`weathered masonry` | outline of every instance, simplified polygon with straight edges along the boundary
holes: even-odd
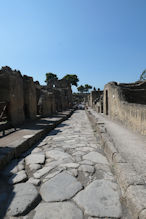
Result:
[[[127,127],[131,128],[134,131],[139,133],[143,135],[146,135],[146,81],[138,81],[138,82],[126,84],[127,83],[122,83],[118,84],[117,82],[110,82],[104,86],[104,91],[100,91],[100,89],[92,91],[91,92],[88,96],[87,100],[86,101],[88,106],[92,107],[95,111],[99,113],[103,113],[113,120],[119,121],[120,122]]]
[[[24,97],[23,88],[23,78],[20,72],[15,70],[16,71],[12,71],[11,68],[7,67],[3,67],[0,71],[0,102],[5,102],[7,107],[9,120],[11,120],[12,124],[18,124],[23,123],[25,118],[24,111],[24,100],[23,95]]]
[[[123,84],[125,83],[118,84],[115,82],[111,82],[105,85],[104,90],[104,114],[109,115],[109,117],[115,120],[119,121],[124,125],[143,135],[146,135],[146,81],[140,82],[142,81],[137,81],[139,82],[128,84]]]
[[[88,97],[88,105],[93,108],[99,113],[103,113],[103,90],[102,92],[99,88],[98,90],[95,90],[91,91],[91,92]]]
[[[1,68],[0,73],[0,123],[4,117],[12,126],[16,126],[23,123],[26,120],[31,120],[35,119],[39,116],[49,116],[54,114],[58,112],[72,107],[72,94],[71,85],[66,81],[64,79],[60,80],[56,80],[55,85],[45,86],[41,86],[38,82],[34,82],[32,77],[26,76],[27,75],[22,76],[20,71],[14,70],[7,66]]]

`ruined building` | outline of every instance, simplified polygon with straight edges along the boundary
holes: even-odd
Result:
[[[143,135],[146,135],[146,81],[139,81],[137,82],[128,84],[124,83],[119,84],[115,82],[111,82],[105,85],[104,90],[105,91],[99,91],[101,90],[95,91],[95,90],[90,93],[87,101],[89,106],[96,110],[96,112],[101,113],[103,113],[113,120],[115,120],[121,123],[125,126],[131,128],[132,130],[137,132]]]
[[[40,85],[39,83],[35,83],[36,85],[36,90],[37,106],[37,114],[42,116],[46,116],[50,115],[49,116],[56,113],[57,112],[55,102],[55,98],[54,94],[50,91],[50,92],[47,91],[45,87]]]
[[[98,90],[95,90],[91,91],[91,92],[88,97],[88,105],[93,108],[99,113],[103,113],[103,90],[102,92],[99,88]]]
[[[114,120],[120,121],[122,124],[130,128],[135,131],[140,133],[144,135],[146,135],[146,81],[137,81],[139,82],[129,84],[125,84],[121,83],[122,84],[117,84],[116,82],[112,82],[105,85],[104,90],[104,113]]]
[[[72,92],[70,84],[66,80],[62,79],[55,82],[55,86],[51,84],[48,86],[41,86],[38,82],[34,82],[32,77],[26,76],[27,75],[22,76],[20,71],[12,70],[10,67],[6,66],[0,70],[0,119],[2,119],[3,111],[7,111],[7,120],[14,126],[21,124],[26,120],[36,119],[38,115],[41,116],[50,116],[58,112],[70,108],[72,105]]]
[[[8,113],[9,117],[9,121],[10,119],[13,125],[23,123],[25,119],[24,110],[24,102],[23,83],[23,78],[20,72],[15,70],[16,71],[12,71],[11,68],[7,67],[2,67],[2,69],[0,71],[0,102],[4,102],[7,106]]]
[[[72,107],[72,94],[71,85],[64,79],[60,79],[62,80],[56,80],[51,83],[48,83],[50,84],[44,87],[44,88],[50,92],[50,90],[54,94],[56,98],[55,97],[56,103],[55,102],[57,110],[57,111],[61,111],[67,109],[68,107]]]

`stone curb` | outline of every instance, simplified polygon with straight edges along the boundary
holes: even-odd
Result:
[[[74,110],[75,109],[70,109],[72,110],[65,111],[57,114],[57,116],[61,116],[60,117],[57,121],[55,121],[51,124],[49,124],[45,125],[42,129],[37,131],[37,132],[26,139],[25,138],[20,140],[19,138],[17,141],[12,142],[11,147],[5,147],[1,148],[0,153],[0,169],[2,169],[13,159],[19,157],[19,155],[27,150],[35,144],[49,132],[55,128],[61,123],[66,120],[73,114]],[[54,116],[55,118],[55,115]]]
[[[146,219],[146,185],[145,181],[141,176],[137,175],[137,174],[133,167],[126,161],[125,161],[117,150],[114,142],[111,138],[108,133],[108,130],[105,129],[104,124],[103,122],[99,122],[90,110],[86,110],[86,113],[91,124],[94,130],[99,134],[103,149],[106,156],[115,174],[118,183],[121,189],[122,194],[122,198],[126,205],[128,209],[130,214],[132,214],[132,218],[135,219]]]

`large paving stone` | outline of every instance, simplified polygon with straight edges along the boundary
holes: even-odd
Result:
[[[79,155],[77,155],[74,157],[76,162],[80,162],[82,159],[83,158]]]
[[[58,145],[53,144],[55,145],[52,146],[52,149],[49,148],[49,150],[56,150],[59,151],[64,152],[64,148],[63,150],[61,143],[59,143],[59,148]],[[48,151],[47,149],[46,151]]]
[[[50,163],[55,160],[51,158],[47,158],[45,161],[45,163]]]
[[[93,166],[87,165],[82,165],[77,169],[80,171],[91,173],[93,173],[95,169],[94,168]]]
[[[108,165],[100,164],[96,164],[95,167],[96,171],[95,175],[97,179],[103,179],[115,181],[114,177]]]
[[[95,163],[89,160],[82,160],[84,161],[80,161],[79,163],[84,165],[88,165],[92,166],[96,164]]]
[[[72,175],[73,176],[77,177],[78,176],[78,172],[77,169],[70,169],[66,171],[68,173]]]
[[[125,194],[126,199],[126,203],[128,207],[132,213],[133,219],[141,218],[144,219],[146,218],[146,213],[143,218],[142,215],[141,217],[142,213],[142,212],[145,208],[146,210],[146,186],[144,185],[132,185],[130,186],[129,186],[126,192],[126,196]],[[141,215],[138,214],[140,214],[140,213],[141,211]],[[143,213],[144,215],[144,212]]]
[[[63,170],[57,170],[52,173],[50,173],[44,177],[46,178],[43,179],[43,182],[45,182],[52,178],[61,172]]]
[[[72,157],[67,153],[61,152],[63,151],[55,150],[49,150],[51,151],[46,151],[46,157],[48,158],[52,158],[56,160],[60,160],[68,158],[72,159]]]
[[[35,171],[41,168],[41,165],[39,164],[33,163],[35,164],[31,164],[30,163],[29,168],[31,171]]]
[[[33,174],[34,178],[39,179],[43,176],[48,173],[53,169],[55,168],[55,165],[51,165],[53,166],[44,167]]]
[[[91,148],[97,149],[97,147],[101,147],[101,145],[97,143],[89,143],[88,141],[88,146],[93,147]]]
[[[89,147],[78,147],[77,150],[85,152],[87,152],[90,151],[88,152],[95,150],[93,148]]]
[[[142,210],[142,212],[140,212],[139,217],[139,219],[146,219],[146,209]]]
[[[77,181],[74,177],[70,175],[65,172],[63,172],[59,174],[46,182],[41,186],[40,191],[41,195],[43,200],[47,202],[60,201],[67,200],[74,196],[76,193],[82,189],[82,187],[81,183]]]
[[[11,176],[11,177],[8,182],[10,183],[8,184],[15,184],[21,182],[23,182],[27,180],[27,176],[25,171],[23,170],[19,172]]]
[[[43,151],[38,147],[36,148],[34,148],[31,153],[38,153]]]
[[[26,181],[32,184],[37,186],[40,185],[41,182],[40,179],[36,179],[32,177],[30,178],[28,179],[30,180]]]
[[[45,161],[45,155],[42,153],[33,153],[31,154],[25,158],[26,163],[27,165],[34,164],[43,164]]]
[[[25,169],[25,165],[23,163],[19,163],[17,167],[18,167],[18,171],[20,171]]]
[[[119,195],[118,191],[117,184],[107,180],[96,180],[86,187],[87,188],[77,194],[74,198],[74,200],[80,207],[85,209],[85,213],[91,216],[98,217],[110,217],[119,218],[121,215],[121,205],[119,199]]]
[[[72,149],[76,148],[76,145],[63,145],[63,148],[66,149]]]
[[[17,216],[25,214],[25,212],[27,212],[36,201],[38,199],[39,195],[39,194],[36,189],[32,184],[28,183],[22,183],[15,185],[13,191],[11,193],[9,201],[8,215],[11,216]]]
[[[69,202],[63,202],[61,203],[42,203],[37,206],[35,215],[34,215],[33,219],[83,219],[83,214],[81,210],[73,203]]]
[[[41,169],[37,171],[33,174],[34,177],[39,179],[40,178],[46,174],[48,173],[59,165],[63,162],[65,161],[63,160],[59,160],[57,161],[53,161],[49,163],[48,163]]]
[[[60,167],[73,168],[78,168],[79,166],[79,164],[77,163],[63,163],[65,164],[61,164]]]
[[[77,151],[72,154],[74,156],[82,156],[86,154],[86,152],[81,151]]]
[[[86,155],[84,157],[83,155],[83,159],[92,161],[96,163],[108,164],[108,162],[106,158],[101,154],[97,152],[91,152]]]

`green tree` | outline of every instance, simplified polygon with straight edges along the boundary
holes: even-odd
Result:
[[[76,86],[76,88],[78,84],[77,83],[79,80],[77,76],[78,75],[72,74],[68,74],[62,78],[65,79],[72,85]]]
[[[56,81],[57,79],[58,81],[58,78],[56,74],[49,72],[50,73],[46,73],[46,78],[45,83],[46,81],[47,85],[50,83],[52,83]]]
[[[85,84],[84,89],[85,87],[85,92],[88,92],[91,88],[92,90],[92,86],[87,84]]]
[[[83,93],[84,93],[85,89],[85,87],[81,85],[82,86],[80,86],[77,88],[78,92]]]
[[[140,77],[140,81],[142,81],[146,80],[146,69],[141,73]]]

